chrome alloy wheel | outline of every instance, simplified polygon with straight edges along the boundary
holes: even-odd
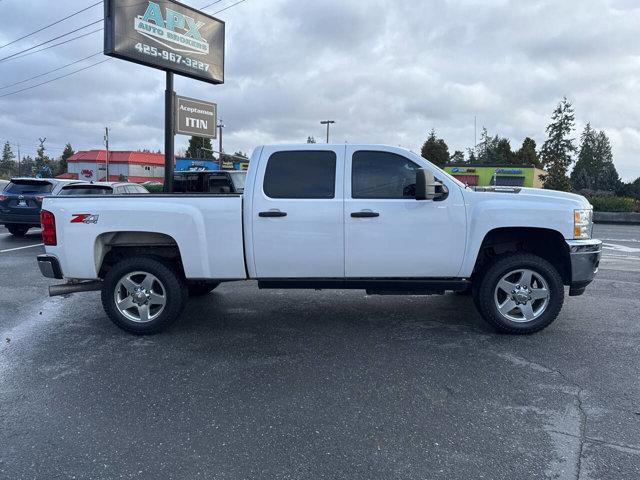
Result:
[[[513,322],[522,323],[533,321],[541,316],[547,308],[550,298],[550,291],[546,280],[538,273],[529,269],[518,269],[510,272],[503,276],[497,284],[494,291],[494,299],[497,310],[503,317]]]
[[[114,291],[114,300],[117,308],[121,314],[131,321],[138,323],[146,323],[155,320],[164,310],[166,303],[166,290],[158,278],[147,272],[137,271],[125,274],[118,282]]]

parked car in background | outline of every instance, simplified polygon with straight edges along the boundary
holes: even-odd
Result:
[[[4,225],[13,236],[24,236],[31,227],[40,227],[40,214],[43,198],[58,194],[63,187],[77,181],[71,180],[48,179],[38,178],[13,178],[0,193],[0,225]]]
[[[174,193],[198,193],[221,194],[238,194],[243,193],[246,175],[246,171],[189,171],[185,172],[176,172],[174,175]]]
[[[139,184],[123,182],[79,182],[63,187],[58,194],[67,196],[72,195],[113,195],[140,194],[148,194],[149,192],[146,188]]]

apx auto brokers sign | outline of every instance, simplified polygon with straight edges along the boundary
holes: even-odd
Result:
[[[104,53],[108,55],[212,83],[219,84],[224,83],[224,52],[225,30],[224,22],[178,2],[170,0],[105,0],[105,34]]]

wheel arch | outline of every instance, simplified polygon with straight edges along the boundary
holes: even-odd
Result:
[[[137,256],[153,256],[161,259],[178,270],[181,276],[184,276],[184,269],[181,252],[178,244],[174,238],[167,234],[152,232],[128,231],[115,231],[100,234],[96,237],[94,245],[94,259],[99,278],[104,278],[109,269],[122,259]]]
[[[557,269],[565,285],[569,285],[571,281],[571,265],[570,252],[564,236],[558,231],[551,229],[532,227],[500,227],[487,232],[482,243],[474,266],[472,278],[480,273],[486,265],[496,258],[508,253],[521,252],[531,253],[545,259]]]

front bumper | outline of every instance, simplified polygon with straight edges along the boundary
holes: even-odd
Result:
[[[575,296],[583,294],[585,289],[593,280],[598,270],[600,260],[602,252],[602,240],[591,239],[589,240],[567,240],[570,254],[571,266],[571,279],[569,296]]]
[[[63,279],[63,276],[58,259],[53,256],[45,254],[37,256],[38,267],[43,275],[48,278]]]

